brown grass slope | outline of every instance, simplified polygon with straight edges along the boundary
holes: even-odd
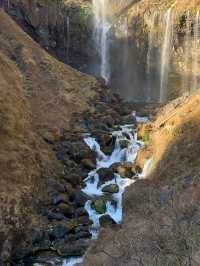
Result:
[[[41,217],[37,211],[37,204],[48,202],[46,188],[47,176],[58,176],[62,169],[55,156],[48,146],[43,140],[41,135],[51,132],[56,139],[63,130],[71,130],[80,127],[72,124],[72,117],[74,113],[79,115],[89,107],[89,102],[95,95],[94,87],[98,85],[96,80],[73,69],[64,65],[53,58],[44,51],[11,20],[9,16],[5,14],[3,10],[0,10],[0,252],[1,258],[7,258],[13,253],[15,248],[23,247],[23,241],[27,241],[25,235],[31,229],[45,225],[46,221]]]
[[[158,117],[154,124],[154,129],[151,142],[147,150],[142,151],[140,158],[150,154],[154,156],[154,161],[151,173],[146,180],[141,180],[137,182],[129,188],[125,195],[124,214],[124,222],[119,230],[114,229],[103,229],[100,234],[99,238],[88,253],[85,260],[84,265],[125,265],[130,266],[169,265],[173,266],[180,265],[200,265],[200,210],[199,206],[200,194],[200,99],[200,92],[198,91],[184,101],[177,100],[167,105],[158,115]]]

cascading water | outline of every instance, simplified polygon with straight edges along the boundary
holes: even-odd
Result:
[[[194,34],[193,55],[193,89],[197,89],[200,88],[200,85],[198,84],[199,78],[198,76],[199,74],[200,55],[200,12],[198,11],[195,18],[194,23]]]
[[[191,64],[191,39],[191,26],[190,11],[187,12],[186,21],[186,31],[184,41],[184,58],[185,58],[184,62],[185,68],[183,74],[183,91],[191,90],[190,86],[191,86],[190,80]]]
[[[161,61],[160,88],[160,102],[162,102],[166,101],[167,97],[167,87],[169,71],[169,66],[171,54],[172,47],[173,31],[173,10],[171,7],[167,12],[165,16],[165,22],[166,24],[164,38],[161,55]]]
[[[147,62],[147,89],[146,98],[147,102],[150,102],[152,97],[152,93],[151,91],[153,86],[152,81],[152,61],[155,60],[154,51],[154,47],[155,31],[155,27],[156,23],[157,13],[154,13],[150,20],[150,28],[148,38],[148,45]]]
[[[106,13],[106,9],[108,8],[107,1],[108,0],[93,0],[94,23],[94,38],[100,54],[100,61],[101,59],[100,66],[100,73],[101,77],[105,79],[106,83],[110,82],[109,81],[109,57],[108,48],[109,50],[108,36],[110,25],[108,21]]]

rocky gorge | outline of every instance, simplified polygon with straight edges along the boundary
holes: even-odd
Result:
[[[199,48],[200,40],[199,1],[126,1],[104,1],[48,0],[24,1],[6,0],[0,2],[0,134],[1,138],[0,161],[1,172],[0,205],[0,265],[74,265],[78,263],[85,265],[197,265],[199,261],[199,173],[199,62]],[[125,194],[125,188],[130,185]]]

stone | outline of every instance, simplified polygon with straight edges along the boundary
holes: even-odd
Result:
[[[54,205],[58,205],[60,203],[68,203],[69,202],[69,198],[67,194],[68,193],[63,193],[55,195],[54,194],[53,200],[52,200]]]
[[[72,242],[71,243],[60,246],[57,250],[57,251],[59,255],[64,257],[73,256],[80,256],[84,255],[85,251],[88,247],[89,246],[89,242],[84,240],[80,240]]]
[[[62,224],[55,226],[54,228],[49,231],[49,235],[50,239],[56,239],[63,238],[66,234],[70,232],[70,230],[66,225]]]
[[[50,220],[55,220],[60,221],[65,219],[65,218],[64,214],[51,211],[50,210],[47,214],[47,218]]]
[[[93,207],[95,211],[100,214],[104,214],[106,211],[106,204],[104,200],[102,199],[97,199],[93,201],[91,207],[92,205],[92,209]]]
[[[76,239],[89,238],[93,237],[92,236],[92,234],[88,231],[81,231],[75,235]]]
[[[106,182],[111,180],[114,179],[114,173],[112,169],[113,168],[100,168],[97,172],[99,176],[99,182],[98,186],[100,186]]]
[[[93,221],[89,219],[89,218],[88,214],[87,216],[82,216],[77,219],[79,220],[77,220],[79,225],[85,225],[83,226],[88,225],[92,225],[93,223]]]
[[[88,215],[88,214],[84,207],[79,207],[81,208],[76,209],[75,214],[76,217],[87,215]]]
[[[104,227],[111,226],[117,223],[109,216],[111,215],[104,215],[102,216],[101,216],[99,220],[100,226]]]
[[[73,200],[75,197],[76,192],[72,185],[69,183],[68,182],[65,186],[66,192],[70,200]]]
[[[83,166],[89,170],[92,170],[96,168],[96,166],[92,160],[90,159],[85,158],[87,159],[82,159],[81,162]]]
[[[67,176],[67,181],[74,187],[78,186],[79,184],[80,186],[81,181],[81,177],[78,175],[80,174],[72,173]]]
[[[108,185],[104,187],[103,186],[102,192],[107,193],[118,193],[119,191],[119,186],[116,184],[112,184]]]
[[[79,190],[77,191],[76,192],[75,199],[74,201],[77,207],[84,207],[84,206],[86,202],[89,198],[85,193],[80,190]]]
[[[69,204],[65,203],[60,203],[58,206],[58,211],[65,215],[67,217],[72,217],[74,214],[74,209]]]

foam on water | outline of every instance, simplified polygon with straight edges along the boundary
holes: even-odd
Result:
[[[83,261],[83,257],[73,257],[64,261],[63,266],[73,266],[79,263],[82,263]]]
[[[88,136],[84,138],[85,142],[92,150],[96,151],[97,156],[96,169],[90,172],[85,180],[86,187],[82,189],[83,192],[92,197],[99,197],[103,195],[102,189],[106,186],[112,184],[117,184],[119,188],[118,193],[113,193],[110,199],[106,203],[106,212],[103,214],[98,214],[91,206],[93,200],[88,200],[85,205],[85,208],[94,224],[91,227],[92,238],[97,238],[100,225],[99,220],[101,216],[108,215],[117,223],[122,223],[122,218],[123,210],[122,197],[126,187],[135,182],[134,179],[123,178],[116,173],[114,178],[100,186],[98,186],[99,180],[99,176],[96,171],[101,168],[108,168],[115,163],[123,162],[134,162],[137,156],[137,153],[140,148],[144,146],[143,142],[137,140],[137,134],[133,124],[129,124],[118,127],[119,129],[112,132],[112,136],[116,139],[115,142],[115,148],[110,156],[104,154],[101,150],[101,148],[95,138]],[[137,120],[141,123],[147,122],[147,118],[143,118],[137,117]],[[125,141],[127,144],[125,148],[120,146],[122,141]]]

